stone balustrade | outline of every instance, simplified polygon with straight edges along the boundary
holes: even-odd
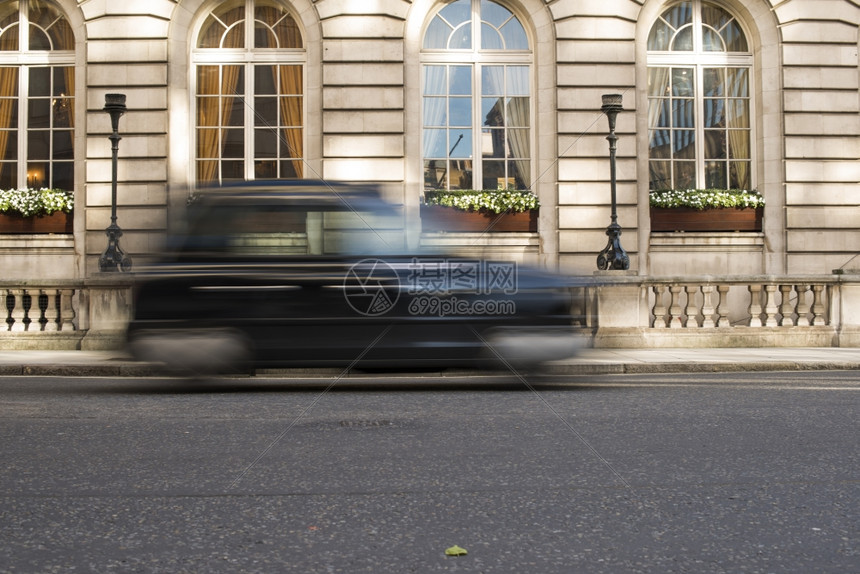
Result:
[[[860,273],[807,276],[750,276],[652,277],[612,271],[582,279],[582,285],[572,290],[574,330],[596,347],[613,348],[670,347],[816,347],[829,346],[860,347]],[[113,349],[122,347],[125,326],[131,314],[131,275],[101,274],[82,281],[0,282],[0,294],[6,301],[5,321],[0,324],[0,349]]]

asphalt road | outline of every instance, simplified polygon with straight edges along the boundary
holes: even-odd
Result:
[[[161,379],[0,377],[0,572],[288,572],[307,573],[508,572],[512,573],[631,572],[860,573],[860,450],[858,446],[860,371],[705,375],[641,375],[553,378],[529,381],[482,378],[314,381],[243,379],[192,383]],[[469,553],[459,556],[445,555],[455,544]]]

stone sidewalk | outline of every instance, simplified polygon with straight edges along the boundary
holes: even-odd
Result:
[[[671,348],[659,349],[581,349],[576,358],[550,364],[547,369],[549,373],[562,375],[652,373],[831,370],[860,369],[860,348],[737,348],[691,349]],[[122,351],[0,351],[0,376],[100,376],[127,377],[159,375],[157,365],[136,362]],[[256,376],[305,378],[343,376],[343,369],[268,369],[259,371]],[[464,375],[463,369],[437,374]],[[348,377],[371,376],[360,372],[349,372]]]

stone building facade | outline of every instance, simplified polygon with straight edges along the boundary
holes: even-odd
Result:
[[[75,192],[74,229],[70,234],[0,236],[0,256],[7,279],[63,279],[96,276],[111,212],[111,125],[103,109],[106,93],[125,93],[128,110],[119,122],[118,209],[122,248],[138,262],[157,249],[172,218],[180,216],[190,192],[199,185],[219,180],[288,177],[384,182],[389,198],[404,205],[404,223],[411,243],[463,246],[534,261],[575,274],[592,274],[610,216],[610,174],[602,94],[622,94],[624,109],[618,117],[617,190],[622,243],[639,275],[736,274],[817,274],[860,266],[860,145],[860,6],[855,0],[266,0],[0,0],[0,63],[19,83],[0,86],[0,129],[14,135],[4,145],[10,185],[26,186],[37,169],[43,182],[71,181]],[[488,182],[532,189],[541,199],[538,232],[472,236],[421,233],[420,202],[425,187],[488,187]],[[651,233],[648,198],[656,174],[671,174],[671,186],[754,186],[767,200],[761,233]],[[36,108],[50,105],[52,121],[43,126]],[[39,78],[49,76],[52,82],[40,105]],[[504,119],[490,120],[496,102],[506,107]],[[71,145],[58,144],[71,128]],[[73,108],[59,121],[59,106]]]

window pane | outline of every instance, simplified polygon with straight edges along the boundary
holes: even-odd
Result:
[[[245,117],[244,110],[244,103],[242,99],[233,97],[223,97],[224,115],[224,120],[223,125],[227,126],[236,127],[243,126]]]
[[[692,23],[692,14],[693,14],[691,2],[688,1],[682,2],[666,11],[662,16],[672,28],[676,30],[682,27],[683,25]]]
[[[703,71],[703,93],[704,97],[720,97],[724,96],[725,80],[725,69],[721,68],[705,68]]]
[[[481,48],[485,50],[500,50],[504,49],[504,42],[502,36],[497,30],[485,23],[483,23],[481,27]]]
[[[691,159],[695,159],[695,131],[691,130],[677,130],[673,132],[674,142],[674,158]]]
[[[254,145],[255,143],[254,156],[257,158],[273,158],[277,157],[278,139],[276,130],[271,129],[255,129]]]
[[[279,108],[280,116],[281,126],[298,127],[303,126],[303,100],[301,97],[289,96],[279,98],[280,104]]]
[[[696,187],[695,172],[695,162],[686,161],[684,162],[673,162],[674,182],[672,187],[676,189],[690,189]]]
[[[728,100],[728,126],[732,128],[749,128],[750,126],[749,101],[745,100]]]
[[[44,67],[35,67],[29,69],[29,95],[32,97],[46,97],[51,95],[50,85],[51,73],[50,68]]]
[[[672,46],[673,51],[693,51],[693,40],[692,27],[688,26],[677,33],[673,41]]]
[[[41,29],[34,25],[29,26],[29,44],[28,49],[32,51],[47,51],[51,50],[51,44],[50,39],[46,33]]]
[[[70,66],[58,66],[53,68],[53,90],[52,94],[54,97],[71,96],[74,92],[74,68]]]
[[[439,17],[440,16],[451,25],[455,27],[460,24],[469,21],[471,18],[471,0],[457,0],[449,4],[439,12]]]
[[[690,99],[684,99],[680,100],[673,100],[673,119],[672,123],[673,127],[690,128],[695,127],[695,111],[694,100]]]
[[[277,161],[254,161],[254,179],[265,179],[269,180],[278,178],[277,167]]]
[[[729,151],[730,150],[729,156],[733,159],[750,159],[750,148],[749,131],[745,130],[728,130]]]
[[[730,97],[748,97],[749,95],[748,82],[749,70],[745,68],[729,68],[727,71],[727,95]]]
[[[670,70],[669,68],[649,67],[648,72],[648,95],[653,97],[664,96],[669,96],[670,94],[669,82]]]
[[[282,179],[294,179],[303,177],[303,163],[299,161],[280,161],[280,173],[278,177]]]
[[[242,180],[246,179],[244,173],[244,162],[240,160],[241,161],[221,161],[221,167],[222,172],[221,174],[223,180]]]
[[[447,172],[445,160],[439,160],[429,159],[424,161],[424,189],[443,189],[447,188]]]
[[[508,186],[505,177],[505,161],[484,161],[482,164],[483,172],[482,185],[482,189],[499,189],[500,185],[503,190]]]
[[[50,100],[46,99],[30,99],[28,102],[28,128],[50,128],[50,112],[51,114]]]
[[[18,159],[18,136],[17,131],[12,131],[2,130],[0,133],[0,155],[0,159],[15,161]]]
[[[507,183],[509,190],[510,188],[522,190],[531,188],[530,173],[530,162],[527,160],[511,160],[507,162],[508,174]]]
[[[455,50],[457,49],[466,50],[471,48],[472,43],[471,24],[465,24],[454,30],[449,39],[449,42],[447,48]]]
[[[481,114],[483,126],[504,126],[504,101],[502,98],[492,97],[487,98],[482,98],[482,110]]]
[[[516,97],[518,98],[508,98],[506,124],[513,127],[530,127],[529,98]]]
[[[744,34],[737,22],[733,21],[722,30],[722,36],[729,52],[748,52],[749,50],[747,42]]]
[[[725,159],[727,156],[727,149],[725,131],[721,130],[706,130],[704,138],[704,147],[705,159]]]
[[[727,166],[726,162],[705,162],[705,188],[723,189],[727,189],[727,176],[726,172]]]
[[[451,146],[448,155],[452,158],[472,158],[472,129],[453,129],[449,131],[449,142]]]
[[[513,18],[500,29],[505,42],[505,48],[508,50],[526,50],[529,48],[527,35],[523,26],[518,19]]]
[[[658,159],[671,159],[671,132],[668,130],[649,130],[649,154],[651,158]]]
[[[504,66],[496,65],[486,65],[481,67],[481,93],[486,96],[495,95],[499,96],[504,95],[505,83],[505,70]]]
[[[449,70],[449,94],[454,95],[472,95],[472,66],[451,66]]]
[[[424,66],[424,95],[443,95],[447,94],[445,76],[446,70],[445,66]]]
[[[651,127],[670,127],[671,123],[670,100],[666,99],[659,100],[649,100],[649,123],[651,123]]]
[[[432,20],[425,33],[423,47],[426,49],[443,49],[447,47],[448,37],[452,30],[451,26],[438,17]]]
[[[447,126],[447,121],[446,98],[442,97],[424,97],[423,122],[425,126]]]
[[[507,66],[507,96],[526,96],[530,95],[528,70],[528,66]]]
[[[668,189],[672,189],[671,172],[671,162],[667,161],[651,161],[649,164],[649,189],[655,190]]]
[[[730,164],[730,187],[737,189],[744,189],[748,190],[752,189],[750,174],[750,162],[744,161],[732,161]]]
[[[722,39],[716,31],[708,28],[703,28],[702,34],[703,50],[711,52],[720,52],[724,51]]]
[[[722,127],[726,126],[725,109],[725,101],[721,99],[718,100],[710,99],[704,101],[704,111],[703,124],[705,128]]]
[[[197,156],[200,158],[215,158],[219,157],[219,129],[197,129]]]
[[[256,97],[254,110],[256,126],[278,126],[278,100],[274,97]]]
[[[17,178],[17,163],[7,162],[2,162],[0,165],[0,189],[8,189],[18,187]]]
[[[695,95],[694,84],[693,84],[695,76],[693,68],[672,68],[672,95],[676,97],[694,97]]]
[[[33,162],[32,161],[27,163],[27,187],[38,188],[44,187],[50,185],[49,176],[50,178],[50,171],[48,162],[37,161]]]
[[[27,160],[50,160],[50,131],[41,131],[28,130],[27,135]]]
[[[447,143],[446,136],[447,130],[441,129],[425,129],[424,132],[423,144],[425,157],[434,158],[447,158]]]
[[[50,185],[55,188],[67,190],[74,190],[74,163],[70,161],[65,161],[63,162],[53,162],[51,170],[52,172]]]
[[[56,160],[65,159],[74,159],[73,148],[73,132],[69,130],[55,130],[53,133],[53,150],[52,159]]]
[[[449,103],[449,125],[454,126],[471,126],[472,122],[472,98],[466,98],[460,97],[458,98],[450,98]]]
[[[521,159],[526,159],[530,157],[530,131],[527,129],[508,129],[508,141],[509,157]]]
[[[254,87],[255,95],[273,95],[277,93],[275,84],[276,68],[273,66],[266,66],[258,65],[254,67]]]
[[[303,156],[302,141],[302,129],[298,128],[286,129],[280,130],[281,132],[279,139],[280,147],[280,157],[285,158],[295,158],[299,159]]]
[[[648,40],[647,49],[650,51],[668,51],[670,42],[674,34],[674,32],[668,24],[662,20],[658,20],[651,29]]]
[[[484,129],[482,132],[481,149],[482,157],[489,158],[505,158],[505,134],[504,129]]]
[[[222,129],[222,157],[235,158],[244,158],[244,130],[240,129]]]
[[[473,165],[471,160],[461,160],[453,161],[449,161],[450,169],[450,174],[448,180],[448,185],[454,189],[471,189],[474,187],[473,180]]]

